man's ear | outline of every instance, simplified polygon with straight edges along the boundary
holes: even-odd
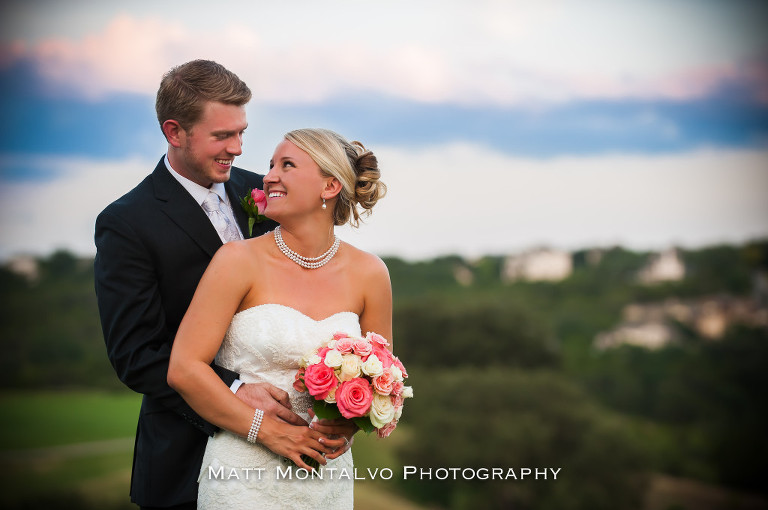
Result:
[[[174,147],[179,148],[182,144],[182,138],[187,135],[185,131],[176,120],[169,119],[162,123],[162,130],[169,144]]]
[[[335,197],[340,193],[342,189],[342,185],[338,179],[334,177],[329,177],[326,181],[321,197],[327,200],[331,199]]]

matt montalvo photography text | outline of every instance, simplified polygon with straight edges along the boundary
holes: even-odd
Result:
[[[404,466],[401,475],[403,480],[413,479],[420,480],[491,480],[516,481],[535,480],[539,481],[556,480],[562,468],[544,467],[523,467],[519,468],[487,467],[474,468],[466,467],[428,467]],[[325,467],[314,471],[288,466],[283,467],[279,466],[275,468],[274,479],[279,480],[328,479],[349,480],[390,480],[396,475],[391,468],[368,468],[364,469],[330,468]],[[217,469],[209,465],[207,475],[208,479],[225,480],[247,480],[252,479],[261,480],[266,468],[225,468],[220,465]]]
[[[428,468],[412,466],[403,466],[403,479],[436,480],[523,480],[532,478],[536,480],[557,480],[558,474],[562,468],[534,468],[524,467],[520,468],[484,467],[476,468],[446,467]]]

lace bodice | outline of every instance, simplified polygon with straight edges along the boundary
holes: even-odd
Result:
[[[348,452],[337,459],[329,461],[322,479],[277,479],[290,463],[260,445],[251,445],[238,436],[222,431],[209,440],[201,469],[198,508],[232,510],[258,508],[268,509],[305,508],[352,508],[352,454]],[[352,312],[339,312],[321,320],[316,320],[290,307],[277,304],[264,304],[240,312],[234,316],[216,358],[217,364],[240,374],[241,380],[247,383],[266,381],[288,392],[294,412],[308,420],[307,410],[313,402],[307,393],[297,393],[292,387],[300,358],[332,337],[335,332],[342,331],[355,337],[361,334],[358,316]],[[342,476],[345,469],[351,477]]]

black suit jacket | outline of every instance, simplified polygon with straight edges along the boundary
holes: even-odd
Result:
[[[108,206],[97,218],[95,232],[95,283],[102,326],[109,358],[121,381],[143,396],[136,436],[131,485],[131,499],[141,506],[168,506],[196,500],[198,475],[207,438],[217,429],[199,417],[167,383],[166,379],[172,342],[202,274],[222,242],[202,208],[170,173],[161,159],[154,171],[135,188]],[[238,202],[250,189],[263,186],[263,176],[233,167],[225,188],[241,231],[248,236],[247,217]],[[254,224],[253,236],[258,236],[273,228],[277,223],[267,221]],[[229,386],[238,375],[218,367],[213,367]]]

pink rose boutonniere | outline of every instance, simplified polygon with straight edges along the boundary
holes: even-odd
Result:
[[[261,189],[254,188],[244,197],[240,201],[242,207],[248,215],[248,221],[249,237],[252,236],[253,225],[257,222],[261,222],[267,217],[262,214],[265,209],[267,201],[265,193]]]

